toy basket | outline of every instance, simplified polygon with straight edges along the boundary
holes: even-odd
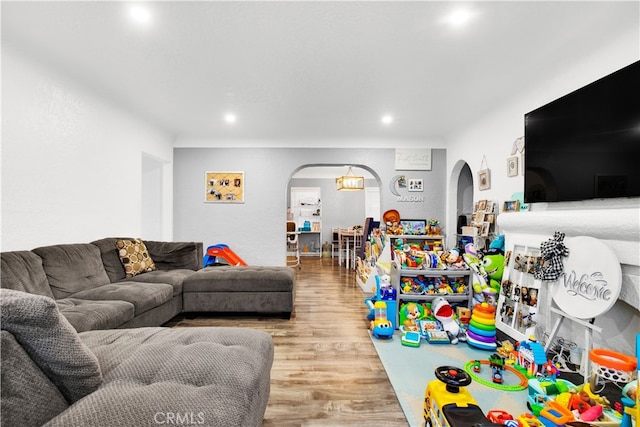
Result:
[[[592,363],[592,374],[604,380],[621,384],[625,384],[631,382],[635,377],[637,365],[637,358],[610,350],[604,349],[592,349],[589,356]]]

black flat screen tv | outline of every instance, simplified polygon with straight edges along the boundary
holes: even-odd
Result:
[[[537,109],[525,114],[524,189],[524,199],[525,203],[572,201],[624,197],[640,197],[640,60]]]

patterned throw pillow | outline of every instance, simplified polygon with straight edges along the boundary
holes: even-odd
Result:
[[[145,245],[141,239],[136,239],[132,240],[117,240],[116,245],[117,251],[125,269],[126,277],[130,278],[143,273],[153,271],[157,269]]]

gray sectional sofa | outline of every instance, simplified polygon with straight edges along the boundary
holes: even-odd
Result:
[[[128,277],[115,243],[122,238],[107,238],[89,243],[52,245],[31,250],[1,253],[2,401],[0,424],[28,426],[150,426],[160,424],[182,424],[246,426],[261,425],[269,395],[270,372],[273,359],[273,342],[269,334],[246,328],[169,328],[160,327],[179,313],[196,311],[273,312],[290,317],[294,303],[295,271],[287,267],[203,267],[203,244],[193,242],[165,242],[143,241],[156,269]]]
[[[288,267],[270,267],[254,266],[242,267],[224,266],[203,268],[203,244],[196,242],[169,242],[143,241],[157,269],[128,278],[116,247],[116,241],[135,239],[111,237],[88,243],[52,245],[25,251],[4,252],[0,254],[2,265],[2,287],[28,292],[53,298],[61,311],[78,332],[102,329],[160,326],[182,312],[246,312],[279,313],[288,318],[294,309],[295,287],[295,271]]]

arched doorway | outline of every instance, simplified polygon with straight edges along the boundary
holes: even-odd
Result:
[[[454,195],[449,198],[449,214],[448,221],[452,224],[456,224],[455,231],[455,235],[450,237],[449,243],[450,248],[458,244],[458,236],[461,232],[461,226],[466,225],[469,221],[473,211],[474,201],[474,194],[473,175],[469,166],[465,161],[459,160],[454,166],[450,178],[449,187],[456,190]]]
[[[291,194],[292,187],[297,190],[308,188],[318,192],[321,202],[319,220],[321,229],[319,239],[312,246],[317,249],[317,245],[332,243],[334,239],[333,230],[339,228],[349,228],[357,225],[364,226],[365,218],[372,217],[379,222],[381,215],[380,191],[381,185],[381,180],[377,173],[365,165],[353,164],[348,165],[338,164],[307,164],[299,167],[292,172],[286,189],[287,193],[286,198],[287,219],[294,219],[295,209],[292,205]],[[365,178],[365,187],[363,191],[336,191],[336,177],[347,174],[350,165],[354,174]],[[312,226],[316,219],[312,217],[309,220]],[[300,243],[304,248],[304,242]]]

